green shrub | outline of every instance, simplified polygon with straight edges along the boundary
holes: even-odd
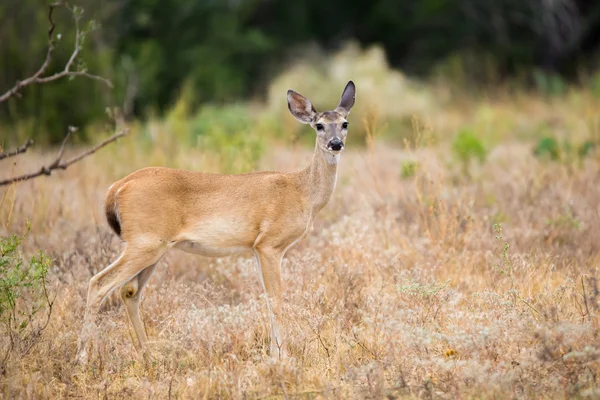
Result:
[[[596,98],[600,98],[600,72],[598,72],[593,75],[590,79],[590,88],[592,93]]]
[[[22,354],[28,352],[39,339],[40,334],[47,325],[51,314],[53,302],[49,296],[47,285],[47,277],[52,260],[40,251],[26,263],[21,251],[21,243],[29,231],[30,227],[28,223],[26,234],[22,235],[0,236],[0,331],[2,354],[0,361],[0,371],[4,371],[7,361],[12,353]],[[41,314],[45,314],[41,321],[36,317]]]
[[[247,108],[240,105],[222,106],[209,105],[201,108],[199,112],[192,122],[192,133],[193,137],[205,136],[213,134],[216,132],[229,136],[234,136],[251,128],[254,123]]]
[[[588,140],[578,145],[574,145],[571,141],[566,140],[561,143],[555,138],[550,136],[545,136],[538,141],[533,152],[536,157],[543,159],[554,161],[561,161],[565,162],[574,161],[581,161],[592,153],[597,144],[593,140]]]
[[[456,159],[461,163],[464,174],[468,174],[468,169],[472,160],[476,160],[482,163],[485,161],[488,152],[479,138],[478,139],[472,131],[464,129],[457,135],[452,144],[452,149]]]
[[[264,139],[253,129],[256,125],[245,107],[239,106],[232,106],[222,107],[208,106],[202,108],[198,115],[191,121],[191,129],[192,141],[203,150],[208,150],[219,159],[223,173],[240,173],[256,169],[264,151]]]
[[[534,150],[534,156],[542,158],[548,158],[552,160],[558,160],[560,157],[560,147],[558,142],[555,138],[551,137],[542,137],[538,142]]]
[[[533,74],[535,85],[538,91],[543,94],[549,96],[557,96],[564,95],[567,90],[567,83],[560,75],[556,74],[550,74],[539,70],[535,70]]]
[[[401,174],[402,178],[410,178],[415,176],[416,171],[418,167],[418,163],[417,163],[413,161],[407,161],[402,163],[401,168]]]
[[[584,158],[592,153],[597,144],[592,141],[588,140],[581,144],[578,148],[578,155],[580,158]]]

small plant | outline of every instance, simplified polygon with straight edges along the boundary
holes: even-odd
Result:
[[[503,234],[503,229],[501,223],[494,223],[493,227],[496,234],[496,239],[502,243],[502,249],[500,257],[501,260],[500,263],[493,266],[502,274],[508,271],[508,275],[512,277],[513,269],[513,265],[508,253],[510,246],[508,242],[504,239]]]
[[[592,153],[597,144],[590,140],[588,140],[581,144],[578,148],[578,155],[580,158],[584,158]]]
[[[402,163],[401,168],[401,174],[402,178],[406,179],[409,178],[414,177],[419,165],[416,162],[412,161],[407,161]]]
[[[574,214],[572,207],[566,207],[565,212],[553,218],[548,219],[546,222],[547,225],[556,227],[557,228],[562,228],[580,230],[583,228],[581,222]]]
[[[591,92],[596,98],[600,98],[600,73],[595,73],[590,79],[590,88]]]
[[[534,156],[541,158],[546,158],[552,160],[557,160],[560,158],[560,154],[561,150],[557,140],[552,137],[542,137],[538,142],[534,150]]]
[[[535,147],[533,152],[536,157],[543,159],[554,161],[581,161],[592,153],[597,144],[591,140],[586,141],[575,147],[570,141],[566,140],[561,143],[555,138],[550,136],[545,136],[539,140]]]
[[[399,293],[407,297],[413,302],[417,304],[419,309],[423,310],[420,317],[421,323],[424,324],[430,320],[435,321],[437,318],[442,307],[449,299],[453,293],[452,291],[447,291],[448,281],[442,283],[438,282],[434,282],[429,284],[423,284],[416,282],[414,282],[408,285],[397,285],[396,288]]]
[[[47,286],[47,277],[51,261],[43,252],[39,252],[26,263],[20,250],[22,242],[31,228],[28,223],[25,234],[0,237],[0,322],[2,326],[0,334],[4,339],[0,341],[3,354],[0,360],[0,371],[4,371],[8,360],[11,354],[16,351],[20,354],[26,354],[35,344],[41,333],[47,326],[51,315],[53,302],[50,298]],[[36,317],[41,313],[45,313],[45,318],[36,324]]]
[[[472,160],[476,160],[482,163],[486,160],[487,154],[488,152],[479,138],[470,130],[462,130],[453,141],[452,145],[452,149],[457,160],[461,163],[464,175],[468,175],[468,170]]]
[[[538,91],[542,94],[546,96],[557,96],[564,95],[567,90],[567,84],[561,76],[557,74],[551,74],[540,70],[536,70],[533,74],[535,85]]]

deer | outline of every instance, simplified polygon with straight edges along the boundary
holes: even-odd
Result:
[[[137,338],[136,349],[145,350],[148,339],[140,313],[141,296],[162,257],[172,248],[209,257],[223,257],[244,252],[253,252],[266,302],[270,325],[270,343],[269,354],[273,357],[282,357],[284,344],[279,325],[282,307],[281,261],[288,250],[311,233],[316,215],[327,205],[335,188],[340,154],[344,150],[349,124],[347,118],[355,102],[356,87],[350,80],[344,88],[338,107],[330,111],[318,112],[307,98],[292,90],[287,91],[288,110],[300,123],[310,125],[316,133],[316,142],[312,160],[306,168],[293,172],[263,171],[241,174],[217,174],[162,167],[149,167],[138,170],[109,186],[104,206],[107,222],[125,245],[118,259],[89,280],[82,332],[79,336],[76,363],[87,363],[91,338],[97,331],[96,321],[101,305],[110,293],[119,288],[128,318]]]

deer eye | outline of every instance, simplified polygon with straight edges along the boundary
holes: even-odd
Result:
[[[316,128],[318,131],[322,131],[324,128],[323,124],[318,123],[317,125],[316,123]]]
[[[348,124],[348,122],[344,122],[342,125],[343,130],[344,129],[347,129],[348,127],[349,122]]]

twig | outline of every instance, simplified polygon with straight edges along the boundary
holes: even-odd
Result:
[[[0,152],[0,160],[14,156],[19,155],[17,154],[25,153],[29,147],[30,147],[34,144],[32,139],[28,139],[22,146],[14,150],[6,152]]]
[[[47,83],[61,78],[74,76],[81,76],[100,81],[112,88],[113,86],[111,81],[100,76],[89,74],[86,70],[78,71],[71,71],[71,67],[79,54],[81,47],[80,41],[83,34],[80,30],[79,25],[80,15],[77,15],[68,3],[61,0],[49,6],[48,18],[50,23],[50,27],[48,31],[48,48],[45,59],[42,65],[33,75],[28,78],[18,82],[10,89],[0,96],[0,103],[5,101],[14,96],[18,96],[21,89],[34,83]],[[76,27],[75,40],[75,47],[63,71],[54,74],[46,77],[42,76],[46,71],[51,61],[55,47],[55,40],[53,37],[53,33],[55,26],[52,16],[54,9],[58,7],[64,7],[73,13]]]
[[[589,320],[591,321],[591,317],[588,304],[586,292],[585,290],[584,275],[582,275],[581,278],[581,282],[583,294],[582,294],[584,301],[585,308],[586,310],[586,314]]]
[[[170,400],[172,397],[172,387],[174,376],[175,375],[172,375],[170,380],[169,383],[168,396],[168,400]]]
[[[14,347],[14,341],[12,337],[12,331],[13,330],[9,329],[8,330],[10,334],[10,343],[8,347],[7,346],[6,351],[1,361],[0,362],[0,375],[4,376],[5,374],[6,376],[6,368],[7,362]]]
[[[69,126],[67,134],[63,140],[63,141],[59,150],[59,152],[55,160],[48,168],[50,169],[53,167],[57,166],[62,158],[64,151],[65,145],[72,135],[73,133],[77,132],[77,128],[73,126]]]
[[[529,303],[520,296],[517,294],[516,296],[518,300],[519,300],[522,302],[529,308],[533,311],[539,316],[541,317],[541,313],[536,309]]]
[[[100,149],[122,137],[128,133],[128,129],[123,129],[118,132],[107,139],[88,150],[64,162],[61,161],[66,141],[71,137],[72,133],[76,131],[76,128],[70,127],[68,132],[54,161],[49,166],[42,166],[39,171],[10,178],[0,181],[0,186],[2,186],[35,178],[44,175],[51,175],[51,172],[56,169],[64,169],[86,157],[91,155]]]
[[[130,131],[127,129],[123,129],[109,138],[94,147],[83,153],[77,156],[70,159],[70,160],[63,164],[58,165],[57,168],[64,169],[84,158],[91,155],[101,148],[109,144],[126,135]]]

